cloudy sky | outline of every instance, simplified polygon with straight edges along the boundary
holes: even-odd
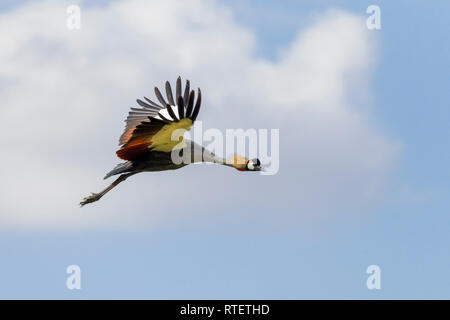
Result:
[[[0,169],[0,298],[449,298],[449,204],[450,153],[448,146],[449,93],[446,85],[450,66],[447,13],[450,8],[443,0],[430,9],[418,1],[377,2],[381,10],[381,30],[369,30],[366,25],[368,2],[334,1],[286,2],[282,5],[268,1],[112,1],[7,1],[0,5],[0,141],[3,152]],[[135,99],[153,95],[153,87],[180,75],[203,90],[203,105],[199,118],[204,129],[280,129],[278,174],[260,176],[214,165],[193,165],[174,172],[146,173],[132,177],[98,202],[80,209],[77,204],[83,197],[106,186],[102,176],[120,161],[114,155],[129,107],[136,106]],[[366,289],[366,267],[376,264],[382,269],[382,290]],[[78,264],[82,271],[82,290],[66,289],[66,267]],[[75,4],[81,8],[81,29],[72,31],[67,27],[68,7]]]

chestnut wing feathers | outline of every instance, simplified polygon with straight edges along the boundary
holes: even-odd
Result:
[[[172,89],[168,80],[165,85],[167,102],[157,87],[155,87],[155,94],[160,104],[154,102],[146,97],[144,97],[145,102],[139,99],[137,101],[141,108],[131,108],[126,121],[126,126],[124,131],[119,140],[119,144],[123,147],[116,152],[119,157],[125,160],[132,160],[151,149],[168,150],[180,141],[171,141],[171,134],[174,130],[182,128],[188,130],[196,119],[200,110],[201,100],[201,92],[198,88],[198,95],[194,107],[195,94],[194,90],[190,91],[190,83],[187,79],[184,94],[182,95],[181,77],[177,78],[175,97],[173,95]]]

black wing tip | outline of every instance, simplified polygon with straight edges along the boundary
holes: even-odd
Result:
[[[166,93],[167,98],[169,102],[169,104],[174,105],[175,103],[174,98],[173,100],[173,95],[171,86],[169,81],[166,81],[165,85]]]
[[[167,104],[167,103],[163,97],[158,87],[155,86],[154,91],[155,89],[155,94],[157,98],[159,101],[163,106]]]
[[[193,105],[195,97],[195,91],[193,90],[191,90],[188,96],[188,101],[186,111],[186,118],[190,118],[192,114]]]
[[[180,119],[179,120],[173,111],[172,106],[168,104],[166,104],[166,107],[169,114],[173,119],[173,121],[178,122]]]
[[[154,102],[145,96],[143,97],[146,102],[140,99],[136,99],[137,103],[144,108],[159,109],[159,110],[167,108],[170,116],[176,121],[182,120],[177,118],[171,108],[173,106],[178,107],[178,113],[181,118],[188,118],[195,121],[199,112],[201,101],[201,89],[197,87],[197,101],[195,101],[195,90],[190,90],[190,80],[186,79],[184,91],[184,96],[182,93],[181,81],[182,79],[180,74],[177,78],[177,87],[176,98],[174,98],[171,85],[169,81],[165,81],[166,94],[168,101],[164,97],[158,86],[154,87],[155,96],[160,103],[160,105]]]
[[[136,101],[140,106],[145,107],[151,107],[151,106],[140,99],[136,99]]]
[[[198,115],[200,109],[201,103],[201,91],[199,87],[198,90],[198,94],[196,103],[191,115],[190,114],[190,119],[194,122],[196,119]]]
[[[178,111],[180,119],[181,119],[185,118],[185,114],[184,101],[182,96],[180,94],[177,99]]]

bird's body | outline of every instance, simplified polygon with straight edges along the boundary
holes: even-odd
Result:
[[[178,169],[195,162],[211,162],[233,167],[241,171],[257,171],[261,170],[259,159],[249,160],[241,156],[234,156],[231,161],[226,161],[194,142],[183,138],[183,133],[190,129],[196,119],[200,109],[201,99],[201,93],[199,88],[196,102],[194,107],[195,91],[189,91],[191,85],[187,80],[184,95],[182,95],[180,76],[177,80],[176,93],[176,104],[173,96],[170,84],[166,81],[166,93],[169,104],[165,100],[156,86],[155,93],[161,105],[154,102],[144,97],[147,102],[137,99],[138,104],[143,108],[132,108],[127,118],[125,131],[120,138],[119,143],[122,147],[117,152],[117,157],[127,161],[118,165],[104,177],[106,179],[114,175],[121,174],[113,183],[100,193],[94,193],[79,204],[82,206],[88,203],[95,202],[121,182],[133,175],[142,172],[162,171]]]
[[[152,172],[157,171],[173,170],[181,168],[191,163],[206,162],[211,162],[216,163],[225,162],[225,160],[213,154],[200,145],[190,140],[185,139],[186,146],[178,151],[179,155],[182,156],[186,154],[190,154],[190,158],[188,162],[174,163],[172,159],[172,152],[158,151],[150,151],[143,154],[139,157],[133,160],[120,164],[106,175],[105,179],[117,174],[124,173]]]

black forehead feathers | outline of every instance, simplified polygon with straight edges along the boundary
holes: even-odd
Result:
[[[261,164],[259,159],[257,158],[253,159],[252,160],[253,164],[256,166],[260,166]]]

